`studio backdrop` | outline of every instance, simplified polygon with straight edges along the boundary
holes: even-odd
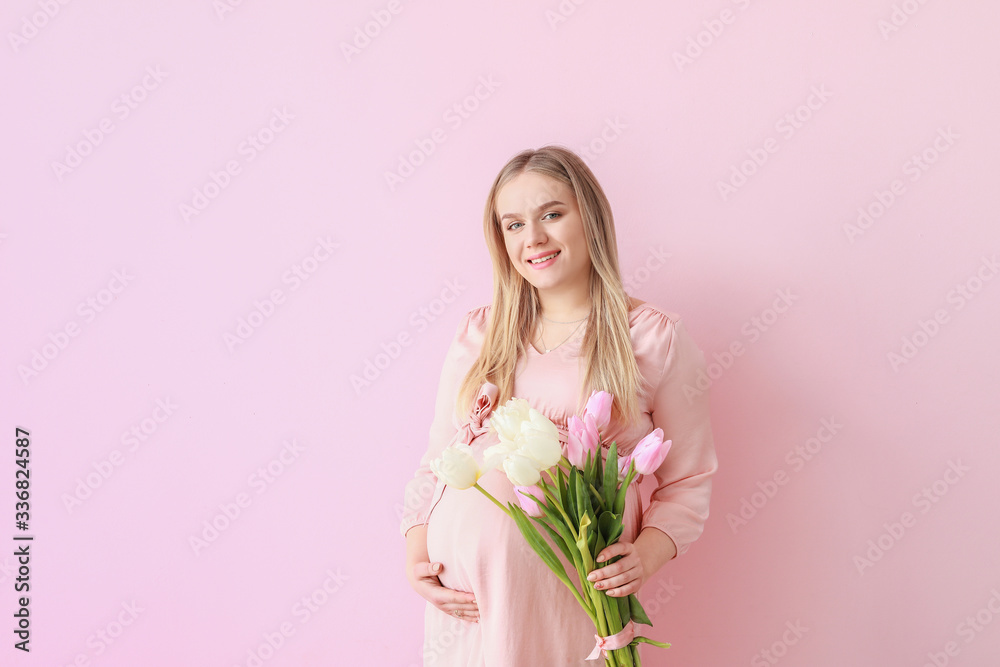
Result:
[[[643,651],[647,665],[985,666],[1000,656],[1000,533],[997,518],[1000,244],[997,185],[1000,9],[991,2],[724,0],[667,4],[569,0],[487,3],[381,0],[344,2],[11,0],[3,6],[0,262],[0,453],[0,665],[207,666],[434,665],[448,634],[423,644],[423,605],[404,575],[403,489],[425,450],[443,358],[462,315],[492,299],[492,275],[481,224],[487,191],[501,166],[520,150],[558,143],[581,155],[612,204],[624,285],[631,295],[679,315],[706,358],[706,372],[690,390],[709,393],[718,462],[706,531],[690,550],[664,566],[639,594],[654,625],[644,633],[673,647]]]

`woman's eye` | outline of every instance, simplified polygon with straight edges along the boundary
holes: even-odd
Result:
[[[554,216],[558,217],[562,215],[558,212],[552,211],[542,216],[542,220],[548,219],[549,216]],[[525,223],[517,222],[513,222],[506,228],[508,231],[512,231],[515,229],[515,225],[522,225]]]

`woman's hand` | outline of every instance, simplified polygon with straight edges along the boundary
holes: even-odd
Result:
[[[633,543],[620,541],[607,547],[598,554],[598,562],[604,562],[616,556],[623,556],[615,563],[594,569],[588,576],[589,581],[594,582],[595,588],[606,591],[609,596],[616,597],[623,597],[637,592],[648,577],[638,551]]]
[[[607,547],[598,554],[598,561],[603,562],[619,555],[623,557],[611,565],[596,568],[588,576],[589,580],[597,583],[598,588],[606,591],[611,597],[619,597],[637,593],[643,584],[649,579],[667,562],[673,559],[678,553],[675,543],[666,533],[656,528],[649,527],[642,529],[634,543],[620,541]]]
[[[419,595],[430,602],[438,609],[445,613],[450,614],[462,620],[475,623],[479,623],[479,610],[473,594],[444,587],[437,576],[443,569],[443,564],[424,561],[418,561],[407,566],[407,577],[411,585]]]

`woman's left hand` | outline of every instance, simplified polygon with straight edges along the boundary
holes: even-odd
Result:
[[[638,551],[633,543],[620,541],[607,547],[598,554],[598,563],[604,562],[616,556],[623,556],[615,563],[594,569],[588,576],[588,580],[595,583],[595,588],[605,590],[607,594],[613,597],[623,597],[638,592],[646,578],[643,564]]]

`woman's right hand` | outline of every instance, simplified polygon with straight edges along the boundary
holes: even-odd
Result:
[[[444,587],[439,580],[438,576],[443,569],[443,564],[424,561],[420,561],[407,565],[407,575],[411,585],[418,594],[444,613],[450,614],[462,620],[475,623],[479,623],[479,610],[473,594]]]

